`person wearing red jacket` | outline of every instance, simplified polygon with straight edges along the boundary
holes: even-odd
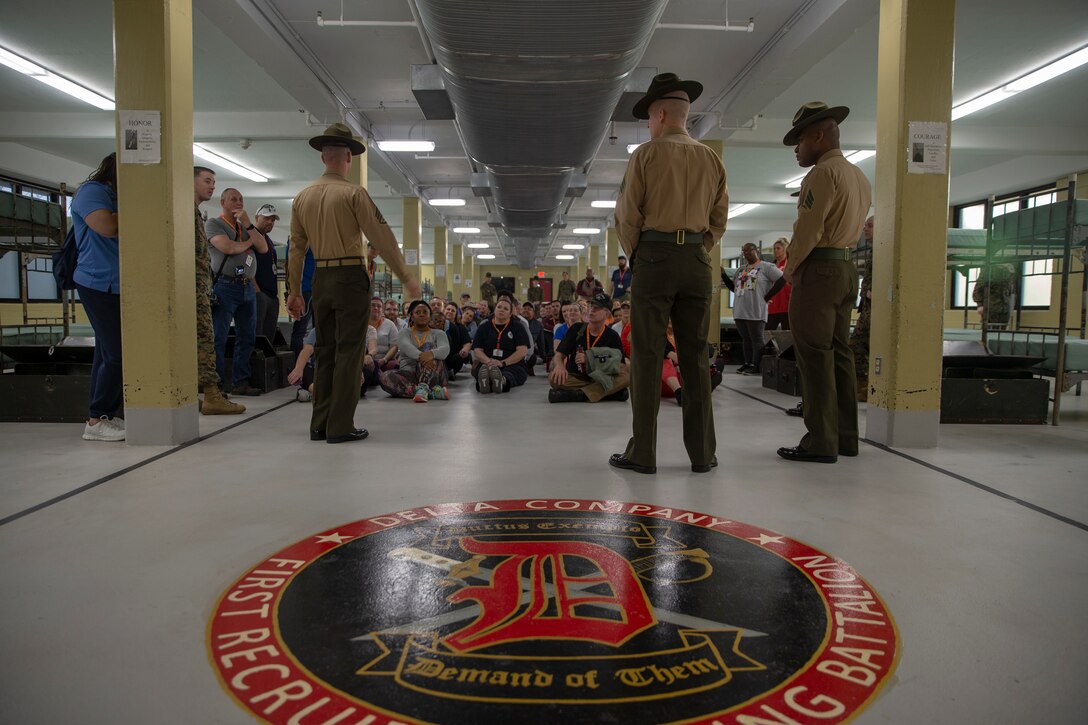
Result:
[[[789,330],[790,328],[788,311],[792,285],[787,283],[770,301],[768,307],[768,318],[765,330],[774,330],[778,329]],[[788,259],[787,249],[788,241],[785,237],[778,239],[773,246],[773,251],[776,265],[780,270],[784,269]]]

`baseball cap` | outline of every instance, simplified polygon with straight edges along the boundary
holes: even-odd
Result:
[[[597,306],[610,311],[612,310],[612,298],[605,293],[602,292],[595,295],[587,300],[588,304]]]
[[[270,217],[278,220],[279,217],[274,206],[270,204],[264,204],[256,211],[256,216],[261,216]]]

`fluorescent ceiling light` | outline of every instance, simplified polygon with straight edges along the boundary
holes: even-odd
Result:
[[[566,250],[580,250],[585,248],[585,245],[581,244],[565,244],[561,247]]]
[[[393,140],[377,141],[378,150],[389,152],[432,152],[435,148],[435,142],[429,141]]]
[[[1055,78],[1088,62],[1088,45],[1043,67],[1035,70],[984,94],[952,108],[951,118],[953,121],[995,104],[1019,93]]]
[[[466,246],[472,249],[484,249],[489,248],[489,243],[471,243]]]
[[[576,228],[571,232],[576,235],[592,235],[599,234],[601,230],[597,228]]]
[[[876,150],[856,150],[844,153],[844,158],[855,165],[862,161],[875,156]],[[800,187],[805,175],[801,175],[785,183],[785,188],[792,189]]]
[[[459,234],[479,234],[481,230],[476,227],[455,227],[452,231]]]
[[[438,198],[436,199],[428,199],[427,202],[434,207],[446,206],[450,207],[459,206],[463,206],[467,203],[464,199],[458,198]]]
[[[477,256],[477,259],[486,260],[488,260],[495,259],[495,255],[491,254],[481,254]]]
[[[220,155],[205,148],[198,144],[193,143],[193,155],[207,162],[224,170],[229,171],[243,177],[256,182],[268,182],[268,178]]]
[[[632,152],[642,144],[640,143],[635,143],[631,144],[628,144],[626,148],[627,149],[627,153],[629,154],[634,153]]]
[[[34,63],[3,48],[0,48],[0,63],[71,96],[103,110],[115,110],[115,105],[114,101],[58,75]]]
[[[734,218],[746,213],[760,206],[758,203],[745,203],[730,209],[728,213],[729,218]]]
[[[615,200],[595,200],[591,202],[591,207],[596,208],[615,208],[617,203]]]
[[[564,254],[559,254],[554,257],[558,260],[570,260],[574,259],[574,255]]]

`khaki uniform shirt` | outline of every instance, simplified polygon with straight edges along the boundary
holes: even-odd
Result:
[[[866,177],[857,167],[845,159],[840,149],[832,149],[824,154],[803,179],[798,199],[798,217],[794,224],[792,240],[788,248],[788,259],[785,272],[792,275],[813,249],[818,247],[839,248],[851,248],[857,245],[871,202],[871,187]]]
[[[354,257],[365,260],[367,256],[363,235],[374,245],[385,262],[403,282],[411,276],[397,245],[396,240],[387,223],[365,189],[336,173],[327,173],[297,194],[292,205],[291,236],[289,254],[289,288],[292,293],[299,294],[306,251],[312,247],[315,259],[320,260]]]
[[[649,230],[671,233],[681,230],[704,233],[704,245],[709,252],[725,231],[728,209],[728,193],[725,168],[720,157],[712,149],[691,138],[683,129],[669,128],[661,136],[639,146],[631,156],[617,203],[615,217],[620,243],[628,257],[632,257],[642,231]]]

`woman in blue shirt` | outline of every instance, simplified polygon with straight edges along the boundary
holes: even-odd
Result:
[[[116,181],[116,154],[112,153],[103,159],[99,167],[75,193],[71,206],[72,221],[78,249],[78,260],[74,278],[83,307],[95,332],[95,346],[90,385],[88,421],[83,432],[83,439],[95,441],[125,441],[125,427],[123,419],[115,417],[123,406],[118,228]]]

